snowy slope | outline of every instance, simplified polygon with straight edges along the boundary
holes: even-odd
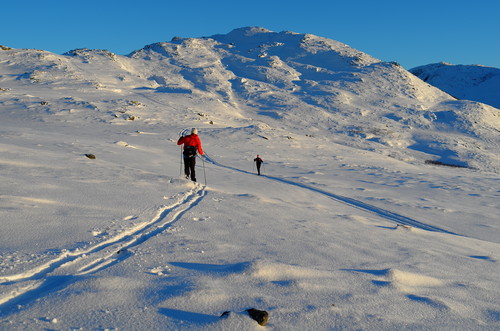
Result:
[[[162,68],[152,67],[150,74],[160,90],[195,91],[199,93],[207,93],[234,108],[239,115],[271,123],[273,127],[280,127],[284,121],[293,134],[302,135],[331,134],[334,141],[370,150],[377,150],[386,155],[408,161],[424,162],[430,160],[456,165],[498,170],[497,139],[499,125],[498,110],[485,105],[467,101],[459,101],[421,81],[396,64],[384,63],[345,45],[325,38],[289,32],[274,33],[260,28],[246,28],[236,30],[226,35],[200,39],[177,39],[170,43],[154,44],[131,54],[131,58],[148,60],[155,59],[162,64]]]
[[[414,68],[409,71],[426,82],[444,91],[457,98],[461,99],[472,100],[488,104],[500,109],[500,69],[478,65],[455,65],[447,63],[435,63]]]
[[[460,101],[418,79],[397,65],[380,61],[335,41],[315,36],[245,27],[223,35],[153,44],[124,57],[101,50],[79,49],[60,55],[38,50],[0,49],[0,179],[2,183],[0,195],[0,330],[34,329],[303,330],[365,329],[370,330],[432,329],[439,330],[475,329],[496,330],[500,325],[498,269],[499,250],[498,109],[476,102]],[[197,126],[207,155],[198,161],[198,185],[182,178],[178,132]],[[251,319],[245,310],[253,307],[269,311],[270,321],[264,328]],[[252,161],[257,153],[264,158],[263,176],[256,176]],[[469,168],[445,167],[424,163],[433,160]],[[225,311],[232,311],[226,319],[218,317]]]

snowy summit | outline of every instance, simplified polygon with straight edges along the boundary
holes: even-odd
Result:
[[[210,37],[182,38],[151,44],[124,57],[105,50],[76,49],[60,55],[41,50],[0,47],[0,177],[2,189],[0,195],[0,330],[124,329],[129,330],[440,330],[498,330],[500,323],[499,253],[500,249],[500,186],[499,109],[476,101],[459,100],[393,63],[384,62],[340,42],[314,35],[249,27]],[[179,134],[197,131],[205,154],[196,161],[197,183],[185,178]],[[268,312],[261,324],[254,319],[256,310]],[[259,154],[263,161],[258,177],[254,161]]]

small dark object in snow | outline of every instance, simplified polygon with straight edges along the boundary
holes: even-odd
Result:
[[[425,163],[426,164],[430,164],[434,165],[443,166],[459,168],[469,168],[468,166],[464,165],[459,165],[446,163],[439,161],[430,160],[426,160]]]
[[[396,225],[396,229],[401,228],[408,230],[412,230],[412,227],[408,225],[398,224]]]
[[[85,154],[86,157],[90,159],[96,159],[96,156],[93,154]]]
[[[253,308],[245,310],[249,313],[249,314],[252,319],[256,320],[259,325],[263,326],[267,323],[269,319],[269,315],[267,311],[258,310]]]
[[[231,312],[230,311],[226,311],[222,313],[220,317],[221,318],[228,318]]]

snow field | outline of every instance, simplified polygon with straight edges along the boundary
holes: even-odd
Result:
[[[442,330],[472,329],[497,330],[500,323],[498,278],[499,196],[493,122],[470,127],[451,115],[467,108],[478,119],[494,114],[493,108],[470,103],[450,103],[445,93],[421,86],[403,71],[359,53],[366,75],[351,68],[356,51],[338,44],[340,55],[327,64],[321,51],[334,41],[285,33],[278,39],[254,29],[233,32],[239,39],[232,47],[204,39],[152,46],[131,57],[115,57],[105,52],[81,51],[75,58],[36,51],[0,53],[0,116],[0,180],[3,186],[0,195],[0,329],[13,330],[37,329],[300,330],[368,329],[373,330],[429,329]],[[177,132],[197,126],[207,158],[197,161],[198,184],[183,179]],[[425,164],[424,160],[434,157],[478,163],[478,168],[456,168]],[[269,311],[270,321],[264,328],[251,319],[245,310],[253,307]],[[425,110],[445,106],[448,115],[434,120]],[[263,176],[257,176],[252,161],[258,153],[264,160]],[[236,52],[234,57],[214,57],[213,47]],[[305,49],[293,62],[285,61],[296,49],[297,39]],[[265,70],[268,56],[273,56],[274,69]],[[256,35],[267,40],[244,39],[241,35]],[[42,67],[44,57],[57,65]],[[269,81],[260,81],[263,72],[270,73]],[[182,58],[184,67],[171,65]],[[219,318],[224,311],[231,311],[228,318]],[[184,57],[172,56],[175,47]],[[413,85],[398,80],[406,76]],[[255,77],[242,76],[254,70]],[[23,75],[36,69],[36,75]]]

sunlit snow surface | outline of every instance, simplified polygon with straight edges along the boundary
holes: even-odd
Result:
[[[62,56],[38,50],[0,50],[0,223],[0,330],[53,329],[202,330],[403,330],[448,330],[469,329],[496,330],[500,327],[499,254],[499,114],[497,108],[470,101],[459,101],[421,81],[397,65],[383,62],[333,40],[288,32],[276,33],[257,28],[247,28],[208,38],[182,39],[151,45],[126,57],[99,50],[75,50]],[[183,179],[180,147],[176,145],[179,131],[196,126],[207,157],[197,159],[197,184]],[[268,311],[270,318],[266,327],[260,326],[245,313],[249,307]],[[258,153],[264,159],[263,176],[257,176],[253,160]],[[430,164],[425,161],[436,161],[455,167]],[[228,318],[219,318],[224,311],[232,311]]]

